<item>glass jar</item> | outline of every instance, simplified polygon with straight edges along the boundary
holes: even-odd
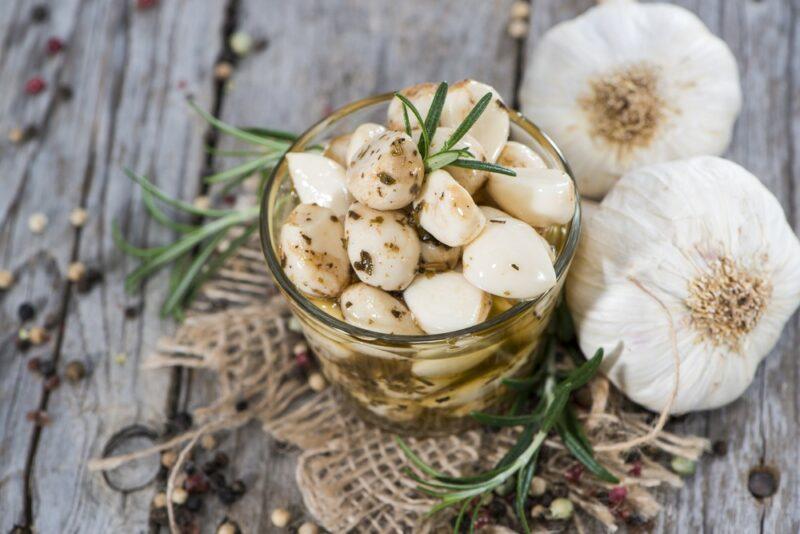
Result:
[[[429,435],[449,433],[470,424],[469,412],[491,410],[503,402],[508,392],[502,382],[503,378],[523,376],[532,371],[535,350],[555,306],[578,242],[580,223],[579,202],[572,220],[568,225],[550,228],[544,236],[556,249],[555,270],[558,282],[552,289],[534,300],[514,303],[496,297],[494,309],[486,321],[470,328],[443,334],[414,336],[380,334],[350,325],[337,318],[335,303],[305,297],[289,280],[280,266],[277,242],[281,225],[299,201],[293,191],[285,158],[273,170],[262,195],[260,225],[263,253],[278,287],[287,299],[328,380],[362,417],[402,434]],[[391,93],[356,101],[338,110],[312,127],[297,139],[288,151],[299,152],[321,146],[330,139],[351,132],[360,124],[367,122],[384,123]],[[526,144],[541,156],[547,165],[571,173],[559,150],[547,136],[519,113],[508,109],[511,125],[511,139]]]

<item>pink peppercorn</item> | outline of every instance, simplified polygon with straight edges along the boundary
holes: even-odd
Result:
[[[632,476],[637,477],[641,476],[642,470],[642,462],[638,460],[637,460],[632,463],[632,467],[629,469],[628,474]]]
[[[206,477],[201,473],[195,473],[195,474],[188,476],[184,484],[184,488],[190,493],[204,493],[208,491],[210,486],[208,481]]]
[[[25,92],[28,94],[34,95],[39,93],[44,90],[46,86],[46,82],[42,78],[37,76],[28,80],[25,85]]]
[[[584,470],[583,466],[579,464],[576,464],[567,469],[564,475],[567,480],[572,483],[577,483],[580,479],[582,475]]]
[[[149,9],[154,7],[158,4],[158,0],[137,0],[136,3],[136,8],[140,10]]]
[[[608,499],[609,503],[613,505],[617,505],[623,502],[627,497],[627,488],[623,486],[616,486],[611,489],[608,494]]]
[[[51,55],[54,55],[61,51],[64,47],[64,44],[62,40],[56,37],[52,37],[48,39],[46,47],[47,53]]]

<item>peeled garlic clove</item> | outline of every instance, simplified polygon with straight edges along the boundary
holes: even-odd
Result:
[[[455,268],[461,256],[462,247],[451,247],[437,241],[431,240],[421,240],[421,256],[422,266],[425,270],[442,271],[451,270]]]
[[[450,87],[442,112],[441,125],[456,128],[485,94],[491,92],[493,96],[492,100],[472,127],[468,132],[483,148],[488,161],[495,162],[499,156],[509,137],[510,123],[506,107],[496,90],[490,86],[471,80],[463,80]]]
[[[423,120],[425,120],[437,88],[438,84],[429,82],[425,82],[408,87],[398,91],[411,102],[418,110]],[[394,130],[401,131],[405,130],[405,126],[403,108],[402,102],[397,98],[393,98],[389,105],[387,113],[387,125],[389,129]],[[409,109],[408,114],[409,122],[412,129],[417,129],[422,127],[412,112]]]
[[[490,357],[495,355],[498,349],[498,345],[495,345],[467,354],[459,356],[441,356],[428,359],[416,359],[412,365],[412,373],[417,376],[428,379],[439,379],[460,374],[478,365]]]
[[[511,218],[494,218],[489,220],[481,234],[464,248],[463,259],[463,276],[473,285],[491,294],[509,298],[524,299],[533,299],[555,286],[556,278],[547,243],[533,228],[521,221]]]
[[[420,256],[420,242],[416,232],[404,214],[394,211],[379,211],[355,202],[348,211],[345,222],[345,234],[347,238],[347,251],[349,259],[358,278],[365,283],[389,291],[403,290],[410,284],[416,273]]]
[[[510,176],[493,173],[488,182],[487,190],[496,203],[511,215],[533,226],[544,227],[554,224],[567,224],[574,214],[576,198],[574,186],[568,174],[563,171],[554,169],[536,169],[524,168],[515,170],[518,176]]]
[[[347,152],[350,142],[351,134],[345,134],[333,138],[327,143],[323,152],[322,155],[337,162],[343,167],[347,167]]]
[[[287,276],[301,292],[318,297],[337,297],[349,282],[349,260],[343,243],[344,237],[343,224],[331,209],[311,204],[299,204],[291,213],[281,228],[279,240],[281,264]]]
[[[507,213],[494,207],[481,205],[479,208],[487,219],[497,218],[512,217]]]
[[[357,127],[351,135],[346,154],[347,166],[351,165],[359,151],[372,141],[379,135],[385,132],[386,128],[382,125],[374,123],[364,123]]]
[[[436,170],[427,176],[424,187],[414,205],[420,226],[442,243],[452,247],[464,245],[473,239],[479,234],[485,223],[485,217],[468,192],[460,185],[445,170]]]
[[[303,204],[314,204],[331,209],[339,217],[343,216],[352,201],[345,183],[345,171],[343,167],[331,159],[318,154],[293,152],[286,154],[289,172],[295,191]]]
[[[316,298],[312,297],[308,299],[311,302],[325,313],[339,320],[344,320],[344,317],[340,308],[338,301],[325,298]]]
[[[497,161],[498,164],[508,168],[531,168],[546,169],[547,165],[541,157],[533,149],[526,145],[515,141],[508,141],[505,145]]]
[[[361,283],[350,285],[342,294],[340,298],[340,306],[346,322],[364,329],[382,333],[400,335],[419,335],[424,332],[417,326],[411,313],[403,303],[383,290]]]
[[[375,138],[361,149],[346,173],[347,186],[351,194],[360,202],[374,209],[386,210],[399,209],[410,204],[419,191],[424,177],[424,165],[416,146],[412,139],[403,132],[387,131]]]
[[[702,154],[721,154],[729,144],[735,120],[741,107],[741,92],[736,60],[726,44],[710,32],[697,16],[683,8],[668,3],[601,2],[576,18],[557,25],[545,32],[531,55],[520,93],[522,111],[553,138],[568,159],[583,196],[601,198],[623,173],[644,165]]]
[[[489,175],[489,173],[485,171],[474,169],[469,169],[453,166],[447,166],[443,168],[471,195],[475,193],[485,182]],[[467,133],[450,149],[468,149],[471,153],[473,157],[469,158],[484,162],[487,161],[485,153],[483,149],[477,141]],[[431,141],[432,153],[441,150],[454,131],[454,128],[446,127],[438,127]]]
[[[404,300],[416,319],[418,325],[428,334],[434,334],[455,331],[479,324],[485,320],[491,308],[491,296],[469,283],[462,274],[454,271],[442,273],[427,273],[417,276],[412,283],[404,292]]]

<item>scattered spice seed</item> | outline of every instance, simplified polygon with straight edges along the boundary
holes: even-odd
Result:
[[[64,371],[65,377],[68,381],[74,384],[80,381],[85,377],[86,373],[86,369],[83,363],[77,360],[69,361]]]
[[[40,360],[40,359],[35,357],[28,360],[27,365],[27,369],[32,372],[39,372]]]
[[[243,496],[246,492],[246,486],[242,480],[238,479],[232,483],[230,487],[231,491],[238,496]]]
[[[125,307],[124,311],[124,315],[126,319],[133,319],[139,316],[141,309],[141,304],[137,304],[131,305]]]
[[[584,471],[583,465],[576,464],[567,469],[564,476],[570,483],[575,483],[579,482]]]
[[[68,101],[72,99],[73,95],[73,91],[71,87],[67,85],[60,85],[58,88],[58,95],[62,100]]]
[[[44,361],[40,361],[38,368],[39,373],[46,377],[50,377],[54,376],[56,371],[56,367],[52,360],[48,360]]]
[[[176,452],[172,450],[168,450],[161,454],[161,464],[168,469],[173,467],[177,460],[177,456],[178,456]]]
[[[271,514],[271,521],[273,525],[279,528],[285,527],[289,524],[291,517],[290,512],[283,508],[278,508],[273,510]]]
[[[16,341],[16,345],[18,349],[19,350],[23,352],[27,351],[31,346],[32,344],[30,340],[26,337],[18,337]]]
[[[53,375],[44,382],[44,389],[47,391],[51,391],[55,389],[60,386],[60,379],[58,375]]]
[[[216,440],[212,434],[206,434],[201,438],[200,443],[202,448],[206,450],[213,450],[216,446]]]
[[[719,456],[724,456],[727,454],[728,446],[726,441],[718,440],[713,443],[712,448],[714,455]]]
[[[534,476],[531,481],[529,492],[530,495],[536,497],[543,495],[547,489],[547,484],[546,480],[538,476]]]
[[[184,488],[190,493],[205,493],[209,491],[210,487],[209,482],[203,473],[195,473],[188,476],[184,484]]]
[[[195,198],[193,202],[193,206],[198,209],[205,210],[209,209],[210,205],[210,197],[203,195]]]
[[[549,515],[552,519],[559,520],[564,520],[568,519],[572,516],[574,509],[573,503],[568,498],[557,498],[552,501],[549,508]]]
[[[528,23],[523,19],[515,18],[510,21],[507,28],[507,32],[510,37],[514,39],[522,39],[527,35],[528,31]]]
[[[49,9],[46,5],[40,4],[36,4],[31,10],[31,18],[33,22],[38,23],[44,22],[48,20],[50,15]]]
[[[121,352],[116,354],[115,353],[114,360],[118,365],[124,365],[127,361],[127,356],[125,353]]]
[[[235,405],[235,410],[238,412],[246,411],[249,405],[247,400],[242,399],[242,400],[237,401]]]
[[[232,76],[233,72],[233,65],[226,61],[220,61],[215,65],[214,70],[214,75],[215,79],[222,81],[228,80]]]
[[[8,270],[0,270],[0,290],[4,290],[9,289],[13,285],[14,281],[14,276],[12,272]]]
[[[158,0],[136,0],[136,8],[139,10],[145,10],[153,8],[158,5]]]
[[[64,44],[62,40],[57,37],[52,37],[47,40],[46,48],[47,54],[54,55],[58,53],[64,48]]]
[[[9,132],[8,137],[9,141],[15,144],[21,143],[24,139],[24,133],[22,129],[18,127],[13,127]]]
[[[246,56],[251,51],[253,44],[253,38],[248,33],[241,31],[237,31],[232,34],[229,39],[229,45],[232,51],[238,56]]]
[[[239,530],[236,524],[232,523],[228,521],[223,522],[217,529],[216,534],[238,534]]]
[[[24,88],[26,93],[30,95],[35,95],[41,93],[46,87],[46,83],[42,77],[37,76],[28,80],[25,84]]]
[[[48,425],[52,421],[46,411],[40,410],[35,410],[27,413],[26,418],[27,420],[32,422],[38,426],[44,426]]]
[[[179,505],[183,504],[187,501],[188,497],[188,493],[185,489],[181,488],[175,488],[172,493],[172,502]]]
[[[674,456],[671,461],[671,467],[673,471],[682,476],[688,476],[694,474],[696,469],[696,463],[689,459],[682,457],[678,456]]]
[[[95,268],[89,267],[86,271],[86,275],[78,281],[76,288],[79,293],[88,293],[95,285],[103,280],[103,276],[102,272]]]
[[[77,207],[72,210],[69,216],[69,221],[71,225],[77,228],[82,227],[85,223],[88,217],[88,214],[86,210],[80,207]]]
[[[157,509],[166,507],[167,503],[167,497],[165,492],[158,492],[154,497],[152,503],[152,507]]]
[[[67,279],[73,282],[78,282],[85,276],[86,272],[86,268],[84,264],[80,262],[73,262],[68,266],[67,273]]]
[[[23,302],[18,306],[17,313],[18,317],[21,322],[25,322],[31,320],[35,318],[36,312],[35,307],[31,303],[27,302]]]
[[[30,329],[29,334],[30,341],[35,345],[40,345],[47,342],[50,338],[48,332],[44,328],[36,326]]]
[[[48,218],[45,214],[41,213],[35,213],[29,217],[28,222],[28,226],[30,231],[35,234],[39,234],[43,232],[46,227],[48,223]]]
[[[305,522],[297,529],[297,534],[319,534],[319,529],[317,525],[313,523],[309,522]]]
[[[191,512],[197,512],[202,509],[203,505],[203,500],[201,495],[197,494],[190,494],[184,506]]]
[[[530,13],[530,6],[527,1],[521,0],[516,0],[511,6],[510,10],[510,14],[511,18],[524,19],[528,17]]]
[[[535,518],[539,518],[544,516],[545,515],[547,510],[543,505],[537,504],[532,507],[531,512],[531,517],[535,519]]]
[[[308,384],[311,389],[316,392],[321,392],[326,388],[327,384],[322,374],[317,372],[311,374],[308,378]]]
[[[628,472],[629,475],[635,477],[640,477],[642,473],[642,469],[643,465],[641,460],[634,460],[631,467]]]
[[[608,499],[609,503],[615,506],[621,504],[627,497],[628,492],[626,487],[622,486],[618,486],[611,488],[608,494]]]

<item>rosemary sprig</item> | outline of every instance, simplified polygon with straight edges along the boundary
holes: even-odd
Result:
[[[426,173],[447,166],[454,166],[516,176],[516,172],[500,165],[484,162],[474,159],[474,155],[465,149],[452,149],[461,140],[477,121],[488,106],[493,97],[491,92],[487,93],[480,99],[446,141],[440,150],[435,153],[431,154],[431,143],[440,119],[448,88],[447,82],[441,82],[437,88],[433,98],[425,120],[423,120],[420,112],[410,100],[399,92],[394,93],[395,97],[399,99],[403,105],[404,123],[406,133],[411,137],[412,131],[408,115],[409,110],[421,126],[418,148],[425,165]]]
[[[554,320],[549,329],[544,344],[544,361],[539,371],[527,378],[503,380],[506,386],[518,393],[510,414],[500,415],[475,412],[471,415],[482,424],[496,427],[523,426],[515,444],[492,469],[478,475],[455,477],[439,472],[422,461],[401,438],[396,438],[398,445],[412,465],[427,479],[408,468],[407,475],[418,483],[419,490],[438,499],[439,503],[432,507],[429,515],[454,505],[459,507],[455,532],[460,528],[472,506],[472,518],[480,506],[480,499],[515,477],[515,512],[525,532],[531,532],[527,523],[525,506],[528,490],[535,472],[542,445],[551,432],[557,432],[568,451],[594,475],[607,482],[618,483],[618,479],[595,459],[591,446],[582,429],[580,422],[569,404],[570,394],[584,385],[596,374],[603,357],[602,349],[569,372],[560,381],[556,366],[556,343],[563,326]],[[528,414],[515,413],[532,392],[539,401]]]

